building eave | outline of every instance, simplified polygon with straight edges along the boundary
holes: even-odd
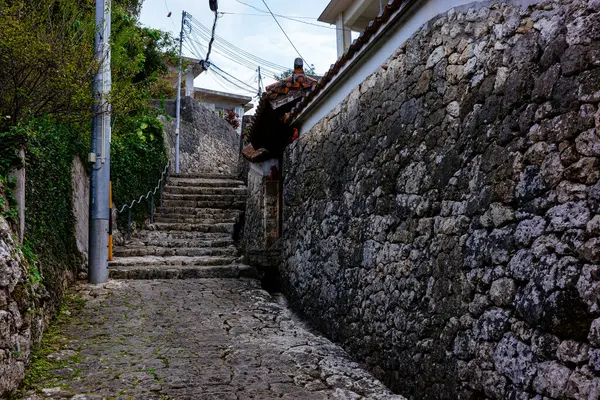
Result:
[[[336,86],[342,82],[344,77],[367,55],[388,32],[391,28],[409,13],[412,7],[420,1],[417,0],[391,0],[375,20],[370,22],[365,30],[353,42],[345,53],[336,61],[319,81],[319,82],[291,111],[285,118],[293,124],[298,123],[313,109],[319,105]]]
[[[193,93],[202,96],[204,95],[206,99],[210,99],[212,100],[216,99],[230,102],[238,104],[242,107],[247,111],[253,108],[253,106],[251,103],[252,97],[235,94],[208,89],[195,87]],[[250,103],[250,106],[247,110],[246,108]]]
[[[318,21],[327,23],[331,24],[335,24],[338,16],[347,6],[351,4],[352,0],[331,0],[325,9],[317,19]]]

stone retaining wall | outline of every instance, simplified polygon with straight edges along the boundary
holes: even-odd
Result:
[[[217,115],[189,97],[184,97],[181,102],[180,156],[180,173],[212,173],[228,175],[237,175],[239,167],[239,136],[231,126]],[[175,145],[175,131],[176,123],[174,119],[172,122],[164,122],[170,162],[174,165]]]
[[[600,272],[600,110],[600,0],[565,0],[548,2],[526,8],[499,2],[447,12],[416,33],[384,66],[354,90],[348,98],[287,150],[285,164],[282,280],[291,303],[324,332],[340,343],[398,392],[414,399],[484,398],[505,399],[556,398],[597,399],[600,395]]]
[[[25,375],[25,368],[30,356],[32,347],[40,340],[45,318],[48,318],[46,310],[36,307],[36,298],[41,294],[35,294],[38,289],[39,284],[31,284],[28,274],[28,267],[21,251],[17,236],[11,230],[6,220],[0,215],[0,398],[12,392],[19,386]]]

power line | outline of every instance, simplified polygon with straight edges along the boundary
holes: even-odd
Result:
[[[255,62],[260,63],[266,66],[270,66],[275,69],[279,69],[283,71],[288,70],[289,68],[277,64],[260,58],[238,47],[219,36],[215,34],[215,38],[219,41],[223,42],[227,46],[229,47],[235,52],[245,56],[250,59],[254,60]],[[192,17],[192,21],[196,26],[198,28],[206,33],[210,33],[210,30],[196,19]]]
[[[274,15],[278,16],[278,17],[297,22],[322,28],[327,29],[339,31],[345,31],[345,29],[341,29],[334,27],[326,25],[322,25],[315,23],[311,22],[303,21],[294,17],[285,16],[276,14]],[[220,14],[229,15],[245,15],[254,16],[269,17],[269,15],[267,14],[250,14],[244,13],[224,12],[220,12]]]
[[[216,35],[216,46],[220,47],[224,51],[226,51],[231,54],[238,57],[242,57],[249,60],[254,64],[258,63],[267,66],[272,69],[277,70],[284,70],[289,69],[269,61],[260,58],[236,46],[222,38]],[[194,21],[198,29],[197,34],[204,38],[206,41],[209,34],[208,28]]]
[[[223,47],[223,50],[221,50],[221,45],[216,41],[214,51],[218,54],[237,64],[245,67],[253,71],[255,71],[257,63],[253,61],[243,58],[237,54]],[[197,39],[195,32],[192,32],[193,39],[188,37],[189,41],[201,44]],[[270,68],[264,68],[271,73],[276,74],[282,73],[281,71]],[[202,37],[206,40],[206,37]],[[265,65],[261,63],[257,64]]]
[[[292,46],[296,51],[300,57],[304,62],[307,66],[310,65],[302,56],[285,31],[273,13],[268,6],[265,0],[262,0],[263,4],[267,7],[267,9],[270,13],[277,24]]]
[[[269,15],[270,13],[257,7],[240,0],[235,0],[239,3],[247,6],[263,14]],[[316,20],[318,19],[314,17],[300,16],[286,16],[278,14],[275,14],[276,16],[285,18],[287,17],[294,18],[309,19]]]
[[[170,17],[171,17],[171,13],[170,8],[168,4],[167,0],[165,0],[165,4],[168,14],[167,18],[168,17],[176,33],[177,29],[173,21]]]
[[[210,71],[217,75],[219,78],[224,80],[235,87],[239,89],[248,93],[252,93],[254,96],[254,89],[251,90],[243,87],[237,84],[229,79],[225,76],[219,73],[218,70],[212,69]]]
[[[232,91],[231,88],[229,88],[225,86],[215,78],[214,73],[212,70],[208,70],[210,71],[207,71],[208,76],[210,76],[212,80],[216,83],[227,92],[231,92]],[[209,72],[211,73],[208,73]]]
[[[245,86],[246,86],[252,90],[254,90],[254,88],[243,81],[230,74],[223,70],[213,63],[212,65],[211,63],[211,67],[226,75],[240,83]]]
[[[215,35],[216,27],[218,19],[218,6],[216,0],[215,2],[210,4],[211,8],[214,12],[214,20],[211,35],[208,46],[208,48],[205,60],[202,61],[202,65],[206,70],[210,64],[210,60],[209,60],[214,40],[215,40]],[[191,17],[191,21],[195,18]],[[192,30],[190,26],[190,31]]]

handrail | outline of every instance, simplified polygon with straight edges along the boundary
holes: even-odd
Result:
[[[127,208],[131,209],[136,204],[134,203],[141,204],[142,199],[146,199],[147,201],[150,196],[151,195],[155,195],[157,191],[161,188],[165,174],[168,178],[168,173],[170,166],[170,162],[168,162],[163,171],[156,187],[145,195],[140,196],[138,200],[133,200],[130,205],[124,205],[117,213],[121,213]]]
[[[165,167],[158,182],[156,187],[145,195],[140,196],[138,200],[134,199],[129,205],[123,205],[118,212],[120,215],[126,208],[128,211],[127,234],[127,239],[130,240],[131,238],[131,211],[133,207],[136,203],[140,205],[144,197],[147,201],[151,197],[150,204],[150,222],[154,224],[154,205],[156,192],[160,189],[160,205],[162,208],[163,200],[163,192],[165,181],[169,178],[170,164],[170,160]]]

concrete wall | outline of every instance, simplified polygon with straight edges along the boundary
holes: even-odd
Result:
[[[385,64],[358,86],[326,116],[288,148],[285,159],[283,257],[281,271],[285,290],[292,305],[397,391],[413,399],[527,399],[558,398],[593,399],[600,398],[600,161],[600,1],[566,0],[525,7],[497,3],[442,14],[402,44]]]

